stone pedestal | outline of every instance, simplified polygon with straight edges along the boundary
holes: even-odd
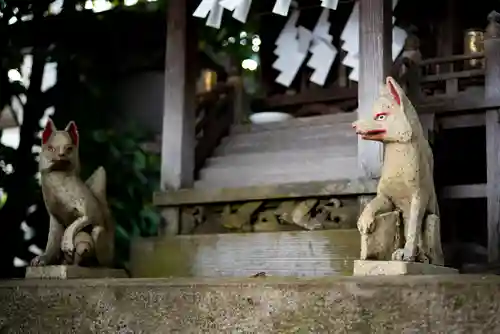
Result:
[[[402,275],[436,275],[457,274],[459,273],[457,269],[429,264],[419,263],[413,262],[391,261],[361,260],[355,260],[354,265],[353,276],[379,276]]]
[[[127,278],[128,276],[126,272],[122,269],[104,268],[96,268],[62,265],[55,266],[27,267],[26,271],[25,278],[30,279],[67,279],[90,278]]]

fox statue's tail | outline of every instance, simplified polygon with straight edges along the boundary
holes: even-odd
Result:
[[[94,172],[87,180],[86,184],[99,202],[105,221],[105,226],[98,226],[94,227],[92,234],[95,250],[95,254],[99,263],[104,266],[111,266],[114,260],[114,246],[115,224],[108,205],[106,193],[106,173],[103,167],[99,167]]]

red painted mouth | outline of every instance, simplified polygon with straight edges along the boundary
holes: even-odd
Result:
[[[384,129],[373,129],[375,130],[361,131],[357,131],[356,133],[363,136],[368,136],[381,134],[386,133],[386,130]]]

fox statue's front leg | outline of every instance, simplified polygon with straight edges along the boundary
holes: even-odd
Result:
[[[387,197],[381,194],[377,194],[377,196],[365,206],[358,220],[357,225],[359,231],[362,235],[372,233],[375,227],[374,225],[375,216],[384,213],[388,212],[392,210],[394,206],[391,200]]]
[[[427,198],[417,191],[412,197],[410,205],[410,211],[407,220],[404,222],[405,226],[405,245],[403,249],[399,249],[394,252],[392,258],[392,260],[413,262],[416,260],[418,253],[418,246],[421,242],[422,238],[422,226],[428,201],[424,199]]]
[[[61,242],[64,231],[63,227],[57,220],[54,216],[50,215],[50,220],[49,233],[45,251],[42,255],[36,256],[31,262],[31,266],[43,266],[55,264],[57,263],[60,257],[61,253]]]

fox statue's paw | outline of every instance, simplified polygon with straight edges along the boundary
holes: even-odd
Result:
[[[392,256],[392,260],[395,261],[415,262],[416,258],[416,255],[414,251],[413,252],[410,248],[404,247],[406,248],[400,248],[393,252]]]
[[[30,265],[31,266],[35,267],[38,266],[45,266],[49,264],[48,258],[46,256],[42,255],[39,255],[37,256],[31,260]]]
[[[373,216],[364,215],[362,214],[358,220],[357,225],[359,232],[363,235],[372,233],[374,229],[375,225],[375,220]]]
[[[61,247],[61,249],[66,258],[73,258],[75,248],[74,244],[72,240],[63,240]]]

